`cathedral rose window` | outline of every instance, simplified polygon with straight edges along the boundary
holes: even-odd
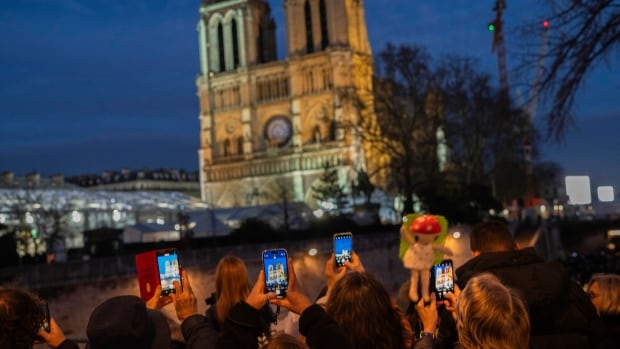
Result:
[[[281,147],[287,144],[290,140],[292,136],[292,128],[290,120],[284,116],[275,116],[270,118],[265,127],[265,137],[268,141],[271,146],[276,146]]]

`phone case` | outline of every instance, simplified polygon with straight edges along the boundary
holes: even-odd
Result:
[[[156,289],[160,282],[157,261],[157,251],[153,250],[136,255],[135,260],[140,293],[140,297],[145,301],[151,299],[154,295]]]

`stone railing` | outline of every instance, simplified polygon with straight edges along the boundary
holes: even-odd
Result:
[[[206,171],[208,181],[223,181],[255,176],[271,175],[295,171],[318,170],[324,169],[327,163],[330,166],[339,166],[348,164],[349,160],[349,153],[340,149],[334,149],[314,154],[310,153],[284,155],[277,158],[256,158],[242,162],[232,163],[224,163],[216,164]]]

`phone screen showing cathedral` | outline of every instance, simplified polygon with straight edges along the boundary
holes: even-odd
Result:
[[[288,276],[287,253],[283,250],[273,250],[271,251],[265,251],[263,255],[263,264],[265,276],[266,288],[268,292],[275,292],[278,298],[283,298],[286,294],[288,283]]]

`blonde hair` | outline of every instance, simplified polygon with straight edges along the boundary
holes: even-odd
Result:
[[[598,303],[597,311],[600,315],[615,316],[620,315],[620,275],[614,274],[594,274],[589,281],[587,288],[590,289],[593,283],[598,283],[600,295],[600,299]]]
[[[529,347],[530,331],[529,315],[524,301],[516,291],[502,284],[497,277],[488,273],[478,275],[470,280],[459,296],[456,303],[457,323],[459,342],[466,348],[524,349]]]
[[[230,255],[222,258],[219,262],[216,268],[215,282],[216,286],[216,313],[217,321],[222,325],[232,306],[241,301],[245,300],[251,289],[248,277],[247,269],[245,263],[240,258]]]
[[[261,349],[308,349],[308,346],[302,341],[296,337],[289,334],[283,333],[279,333],[271,337],[268,344],[261,347]]]

